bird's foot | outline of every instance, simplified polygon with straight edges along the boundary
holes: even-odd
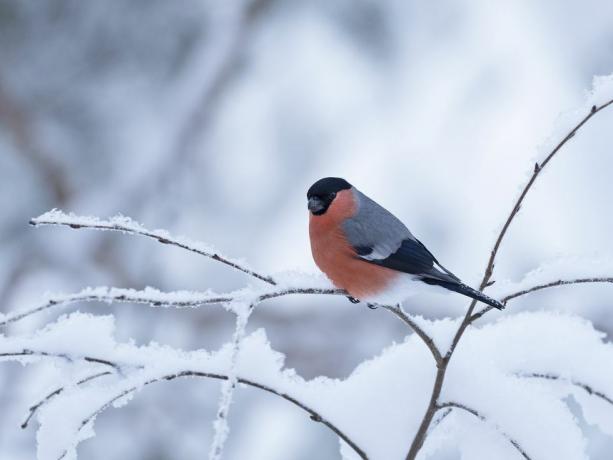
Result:
[[[351,296],[346,296],[349,301],[354,304],[360,303],[360,300],[357,299]]]
[[[367,307],[370,309],[374,310],[378,308],[378,305],[377,304],[367,303]]]

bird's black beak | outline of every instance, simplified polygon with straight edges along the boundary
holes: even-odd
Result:
[[[325,210],[325,205],[321,199],[317,197],[313,196],[308,199],[308,208],[312,213],[317,215],[318,214]]]

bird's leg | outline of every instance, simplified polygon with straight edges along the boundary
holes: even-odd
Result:
[[[354,297],[350,296],[346,296],[347,299],[352,303],[356,304],[361,302],[360,300]],[[378,308],[378,305],[371,303],[367,303],[367,307],[373,310]]]

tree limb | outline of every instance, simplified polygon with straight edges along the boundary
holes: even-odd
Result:
[[[466,412],[471,414],[479,419],[485,423],[493,425],[500,434],[510,442],[517,451],[522,455],[525,460],[531,460],[531,458],[516,440],[502,430],[496,425],[491,422],[483,415],[476,410],[469,407],[463,404],[455,402],[447,402],[442,404],[438,405],[438,409],[450,408],[453,409],[460,409]]]
[[[443,358],[439,350],[431,337],[425,333],[421,327],[406,314],[400,305],[393,306],[383,305],[379,305],[383,308],[391,312],[412,329],[422,340],[429,349],[433,356],[437,366],[441,366]]]
[[[122,373],[121,366],[114,362],[104,359],[88,356],[76,356],[63,353],[55,353],[38,350],[26,349],[9,352],[0,352],[0,358],[6,358],[29,357],[27,356],[36,357],[45,357],[62,359],[68,362],[73,362],[78,360],[82,360],[87,362],[104,365],[113,368],[116,372],[120,374]]]
[[[40,408],[47,403],[57,396],[64,392],[67,387],[63,386],[58,388],[51,392],[38,402],[29,408],[29,413],[24,421],[22,422],[21,427],[23,429],[27,428],[30,421],[35,414],[38,410]],[[98,378],[104,376],[111,375],[114,373],[107,371],[91,375],[80,380],[76,382],[76,385],[79,386],[90,381]]]
[[[521,373],[517,376],[524,378],[531,378],[565,382],[571,385],[576,386],[582,389],[590,395],[597,397],[609,404],[613,405],[613,398],[585,383],[572,379],[568,379],[561,376],[555,374],[545,373]]]
[[[534,292],[555,287],[570,285],[592,283],[613,283],[613,277],[585,277],[587,278],[582,278],[563,280],[562,279],[538,285],[515,292],[504,297],[500,301],[506,305],[511,300]],[[471,322],[473,322],[492,309],[492,306],[488,306],[471,316]]]
[[[347,435],[339,428],[316,411],[294,397],[288,394],[280,392],[269,386],[247,379],[238,377],[238,382],[267,392],[278,396],[288,401],[308,413],[312,420],[321,423],[327,427],[332,431],[349,446],[350,446],[359,457],[364,460],[368,460],[367,454]],[[199,371],[186,370],[181,372],[160,376],[149,380],[140,385],[125,389],[109,400],[102,406],[81,421],[79,430],[83,429],[89,423],[108,408],[115,402],[139,390],[143,387],[157,382],[168,381],[184,377],[198,377],[215,379],[220,380],[227,380],[229,376],[221,374],[201,372]],[[67,450],[57,459],[60,460],[66,456]]]
[[[582,126],[596,114],[613,103],[613,99],[600,106],[593,106],[588,114],[560,141],[541,163],[535,165],[532,175],[519,196],[505,222],[495,242],[490,254],[479,289],[481,291],[489,285],[493,272],[496,256],[503,240],[511,224],[518,213],[525,198],[542,171],[563,146],[580,130]],[[450,347],[443,359],[442,364],[438,367],[436,376],[433,386],[430,401],[418,430],[410,446],[406,460],[414,460],[422,447],[435,414],[446,373],[447,368],[454,351],[467,328],[474,321],[473,314],[477,301],[472,300],[462,321],[455,334]]]
[[[171,236],[168,232],[161,230],[150,230],[131,220],[121,216],[116,217],[106,220],[63,213],[59,210],[54,210],[28,221],[34,227],[49,225],[66,226],[75,229],[92,229],[110,231],[117,231],[128,234],[143,236],[154,239],[162,243],[179,247],[185,250],[199,254],[222,263],[271,285],[277,285],[272,277],[257,272],[245,266],[242,262],[224,257],[220,255],[212,249],[198,242]]]

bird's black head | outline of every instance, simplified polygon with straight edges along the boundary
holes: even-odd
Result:
[[[341,178],[327,177],[319,180],[312,185],[307,192],[308,208],[314,215],[321,215],[325,213],[339,191],[349,189],[352,187],[347,181]]]

